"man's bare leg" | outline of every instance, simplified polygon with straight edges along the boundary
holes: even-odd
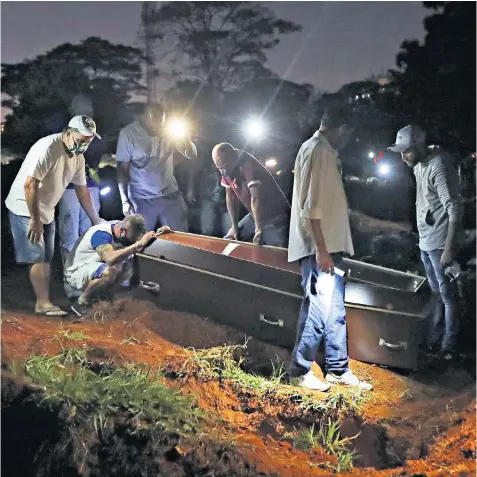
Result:
[[[133,272],[134,272],[132,263],[129,261],[125,261],[122,265],[117,277],[115,285],[119,287],[120,286],[124,283],[126,282],[130,282],[133,276]]]
[[[29,277],[36,296],[36,302],[35,309],[37,312],[54,307],[50,300],[49,293],[50,265],[49,263],[39,262],[41,263],[35,263],[30,266]]]
[[[119,272],[118,268],[113,266],[107,266],[103,272],[101,277],[97,279],[93,279],[89,281],[85,289],[82,294],[78,299],[78,303],[82,305],[88,303],[91,297],[97,295],[102,291],[109,290],[115,285]]]

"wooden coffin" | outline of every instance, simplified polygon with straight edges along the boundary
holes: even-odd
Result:
[[[287,263],[287,250],[196,235],[175,232],[162,235],[137,258],[139,289],[139,295],[155,301],[161,307],[191,312],[243,331],[252,336],[282,346],[292,348],[295,340],[297,318],[302,298],[301,278],[298,263]],[[427,295],[420,291],[425,278],[351,260],[345,260],[347,279],[345,298],[348,328],[348,351],[352,359],[400,368],[416,368],[420,341],[424,334]]]

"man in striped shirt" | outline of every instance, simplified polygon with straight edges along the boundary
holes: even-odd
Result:
[[[416,180],[416,211],[421,257],[434,298],[434,307],[432,312],[430,334],[428,338],[429,350],[437,352],[438,356],[448,360],[454,356],[458,329],[457,288],[456,283],[447,276],[445,270],[455,261],[459,225],[461,220],[459,202],[459,191],[457,171],[450,156],[437,146],[426,147],[425,134],[417,125],[410,125],[398,131],[396,143],[387,150],[400,153],[404,162],[413,169]],[[443,320],[444,332],[439,331]]]

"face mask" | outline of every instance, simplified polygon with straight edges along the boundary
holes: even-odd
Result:
[[[231,180],[231,178],[227,172],[227,170],[225,169],[219,169],[219,171],[222,177],[227,178],[225,179]]]
[[[80,154],[84,153],[87,149],[89,145],[88,143],[80,141],[74,141],[74,144],[71,151],[72,152],[75,154]]]
[[[74,139],[73,140],[73,144],[71,147],[67,147],[68,152],[75,155],[83,154],[87,149],[89,145],[89,143],[82,141],[78,141]]]
[[[132,243],[128,238],[127,238],[125,229],[121,229],[120,234],[120,236],[115,238],[115,241],[121,245],[122,246],[126,247],[133,244]],[[125,233],[124,234],[124,235],[121,234]]]
[[[219,171],[223,177],[231,181],[234,180],[234,176],[237,169],[239,167],[241,158],[239,157],[238,157],[234,164],[229,168],[226,169],[224,168],[219,169]]]
[[[126,237],[120,237],[116,239],[119,244],[126,247],[132,244],[131,243]]]

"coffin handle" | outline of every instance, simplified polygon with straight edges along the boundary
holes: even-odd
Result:
[[[140,281],[140,287],[150,292],[155,294],[159,294],[160,292],[160,285],[154,282],[148,281],[146,282]]]
[[[379,346],[384,347],[386,347],[393,350],[406,351],[408,346],[406,342],[402,341],[397,344],[389,343],[384,340],[385,339],[380,338],[379,341]]]
[[[280,319],[274,320],[267,319],[264,314],[260,314],[259,317],[260,321],[261,321],[268,324],[273,326],[284,327],[284,321]]]

